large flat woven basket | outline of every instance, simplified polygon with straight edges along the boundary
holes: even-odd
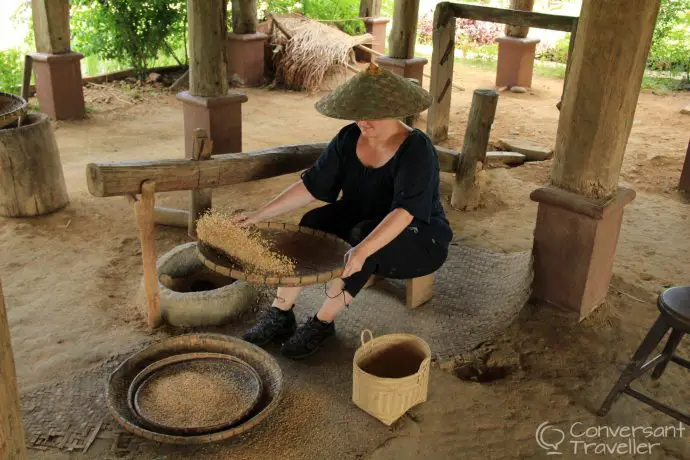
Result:
[[[303,286],[324,283],[341,276],[344,269],[344,255],[352,248],[349,244],[336,236],[321,231],[286,223],[264,222],[256,225],[263,238],[270,241],[275,251],[291,258],[296,262],[295,273],[287,276],[269,273],[255,274],[251,268],[232,258],[223,252],[202,242],[197,245],[199,257],[206,267],[225,276],[253,284],[277,286]]]
[[[18,96],[8,93],[0,92],[0,129],[13,123],[26,113],[28,105],[24,99]]]

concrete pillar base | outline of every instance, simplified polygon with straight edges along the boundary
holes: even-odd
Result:
[[[385,53],[386,34],[387,26],[390,21],[388,18],[381,17],[377,18],[363,19],[367,33],[372,34],[374,38],[372,45],[364,45],[382,54]],[[355,51],[357,61],[362,62],[368,62],[373,61],[375,56],[357,49]]]
[[[264,82],[264,71],[265,67],[264,52],[265,43],[269,39],[265,33],[243,34],[227,33],[227,50],[228,76],[231,82],[238,81],[241,85],[249,87],[261,86]]]
[[[497,65],[496,82],[496,87],[509,87],[518,86],[527,88],[531,88],[536,46],[540,40],[527,38],[517,38],[505,36],[495,39],[499,44]]]
[[[60,54],[42,53],[32,53],[33,66],[36,77],[36,91],[41,112],[57,120],[82,119],[85,115],[85,106],[80,61],[83,57],[82,53],[69,53]]]
[[[192,96],[187,90],[177,94],[177,99],[183,102],[184,129],[185,135],[185,151],[186,157],[190,157],[193,151],[194,137],[194,131],[199,128],[206,130],[209,138],[213,140],[213,154],[226,153],[236,153],[242,151],[242,127],[241,104],[248,100],[247,95],[234,91],[229,91],[227,96],[209,97]]]
[[[543,187],[532,192],[531,199],[539,203],[537,220],[534,235],[534,269],[533,298],[555,306],[578,312],[582,320],[603,303],[608,292],[617,243],[622,221],[624,207],[635,198],[634,190],[621,187],[612,199],[604,203],[590,201],[583,196],[554,187]]]
[[[400,59],[387,56],[381,56],[376,59],[376,63],[381,67],[386,69],[392,72],[407,78],[413,78],[417,80],[422,87],[423,81],[423,70],[428,61],[426,58],[420,58]]]

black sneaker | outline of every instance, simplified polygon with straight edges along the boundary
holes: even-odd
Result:
[[[327,323],[323,323],[314,316],[307,321],[307,323],[300,327],[295,333],[283,346],[281,350],[282,354],[287,357],[293,359],[300,359],[311,355],[319,349],[325,341],[335,335],[335,328],[333,322]]]
[[[274,340],[284,341],[294,334],[296,329],[296,323],[295,316],[293,311],[284,311],[272,306],[248,331],[243,334],[242,339],[258,346],[263,346]]]

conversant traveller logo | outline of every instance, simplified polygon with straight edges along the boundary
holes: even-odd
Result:
[[[587,426],[581,422],[573,422],[568,429],[562,429],[546,421],[538,426],[535,435],[536,443],[550,455],[561,455],[565,453],[577,455],[648,455],[661,446],[662,440],[670,438],[685,438],[685,427],[681,422],[677,425],[657,426]],[[564,444],[567,438],[568,442]]]

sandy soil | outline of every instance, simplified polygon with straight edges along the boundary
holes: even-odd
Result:
[[[546,419],[561,427],[578,420],[588,425],[669,425],[673,420],[623,398],[606,419],[598,420],[588,411],[597,406],[656,316],[655,297],[665,286],[687,283],[689,277],[688,200],[675,189],[687,146],[690,118],[678,111],[690,102],[690,94],[657,95],[642,93],[621,172],[621,183],[637,190],[637,198],[626,210],[608,302],[584,322],[577,325],[570,314],[528,305],[517,322],[495,341],[491,362],[508,368],[507,378],[486,385],[460,380],[450,373],[434,368],[430,400],[394,428],[384,428],[348,405],[350,354],[332,354],[337,358],[317,369],[290,368],[292,395],[271,428],[286,433],[275,439],[268,433],[241,446],[221,446],[203,452],[163,451],[150,458],[266,458],[267,453],[280,458],[539,458],[544,454],[534,441],[535,428]],[[172,158],[183,157],[182,111],[173,95],[151,89],[135,104],[115,98],[108,103],[92,94],[89,117],[84,121],[56,123],[56,132],[71,201],[66,210],[38,219],[0,219],[0,271],[8,307],[20,388],[24,391],[90,366],[152,337],[144,327],[137,298],[141,280],[141,261],[133,210],[124,198],[97,199],[88,194],[84,170],[88,162]],[[469,214],[448,210],[459,240],[509,251],[530,248],[537,209],[528,194],[547,181],[550,161],[509,169],[490,170],[485,207]],[[243,108],[245,150],[283,144],[328,140],[344,122],[323,118],[312,108],[316,97],[276,91],[246,90],[250,100]],[[491,139],[517,135],[549,146],[555,142],[558,114],[556,108],[562,81],[536,77],[533,91],[527,94],[501,93]],[[473,88],[492,87],[494,73],[463,67],[456,69],[456,82],[468,89],[453,95],[451,138],[443,145],[458,148],[462,141]],[[293,175],[223,189],[213,196],[216,204],[233,209],[255,207],[297,178]],[[659,383],[642,382],[643,387],[676,406],[687,407],[690,396],[684,371],[671,367]],[[684,439],[663,439],[651,458],[690,458],[688,434]],[[159,253],[187,240],[183,230],[161,228],[156,234]],[[158,200],[165,206],[185,206],[187,193],[165,193]],[[449,196],[451,176],[443,177],[444,196]],[[314,416],[304,417],[299,408],[310,405]],[[332,388],[322,385],[339,375],[343,378]],[[63,458],[59,453],[48,456],[34,452],[36,458]],[[690,345],[683,343],[680,351],[690,357]]]

